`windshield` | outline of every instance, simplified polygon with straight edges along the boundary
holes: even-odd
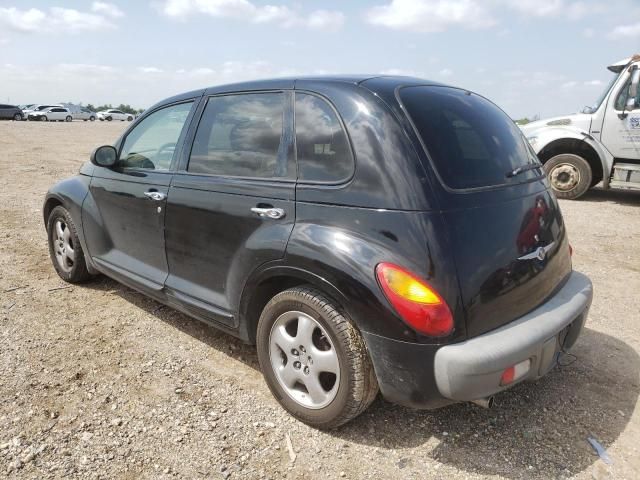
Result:
[[[592,106],[588,106],[583,109],[582,113],[591,114],[598,110],[598,109],[604,100],[611,88],[618,78],[620,74],[615,74],[602,92],[599,96],[597,100]]]

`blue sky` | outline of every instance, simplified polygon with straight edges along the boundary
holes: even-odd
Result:
[[[414,75],[468,88],[489,97],[515,118],[538,114],[543,117],[577,111],[595,100],[610,78],[606,65],[640,51],[640,0],[399,0],[347,1],[225,0],[139,0],[89,1],[0,0],[0,100],[16,103],[71,101],[89,103],[127,103],[143,108],[161,99],[188,89],[255,78],[326,73],[393,73]]]

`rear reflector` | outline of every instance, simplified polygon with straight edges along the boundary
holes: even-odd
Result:
[[[504,386],[508,385],[522,378],[529,372],[531,363],[529,358],[526,360],[505,369],[502,375],[500,384]]]
[[[433,288],[406,270],[396,265],[388,263],[381,263],[376,266],[376,275],[381,287],[389,301],[403,320],[416,331],[425,335],[436,337],[448,335],[453,331],[453,317],[447,304]]]

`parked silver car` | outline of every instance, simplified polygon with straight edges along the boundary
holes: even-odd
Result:
[[[55,107],[63,108],[63,105],[57,104],[33,104],[24,109],[23,110],[23,118],[29,120],[33,120],[30,118],[31,114],[38,114],[50,108]]]
[[[76,120],[91,121],[95,121],[97,117],[97,113],[89,109],[82,107],[80,109],[73,113],[73,119]]]

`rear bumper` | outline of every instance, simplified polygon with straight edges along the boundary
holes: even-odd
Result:
[[[365,340],[369,349],[382,393],[387,400],[416,408],[432,408],[459,401],[468,401],[487,397],[506,389],[523,380],[534,380],[546,374],[556,363],[559,350],[571,348],[577,339],[585,323],[592,298],[592,284],[586,276],[573,271],[567,282],[553,297],[533,311],[500,328],[463,342],[442,346],[405,343],[365,333]],[[531,360],[529,372],[510,386],[500,386],[502,372],[507,368],[527,359]]]

